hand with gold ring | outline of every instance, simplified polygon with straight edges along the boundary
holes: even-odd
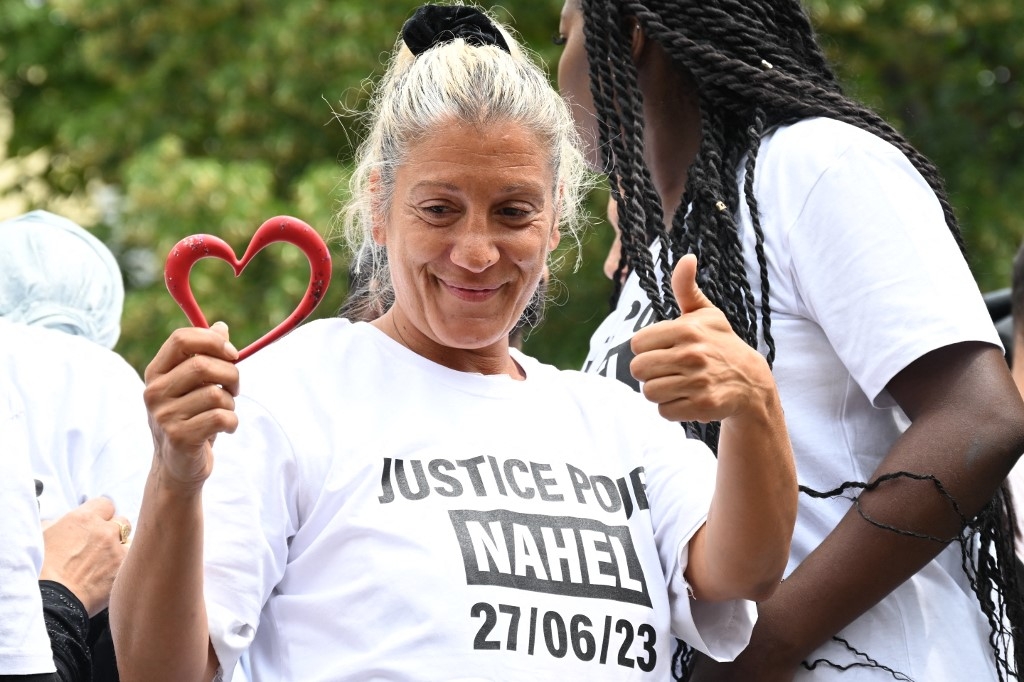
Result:
[[[44,556],[40,579],[54,581],[63,585],[82,601],[91,618],[108,606],[113,581],[128,551],[132,523],[126,518],[115,514],[114,504],[109,498],[100,497],[91,499],[58,519],[43,531],[44,545]]]
[[[127,544],[131,533],[131,523],[122,517],[116,517],[111,520],[119,527],[119,538],[122,545]]]

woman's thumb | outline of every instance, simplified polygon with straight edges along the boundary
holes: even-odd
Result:
[[[681,312],[685,314],[705,307],[714,307],[708,298],[702,292],[696,282],[697,264],[697,257],[693,254],[687,254],[680,259],[675,267],[672,277],[672,288]]]

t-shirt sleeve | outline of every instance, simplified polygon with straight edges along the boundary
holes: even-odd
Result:
[[[786,229],[793,276],[808,317],[817,322],[860,387],[878,408],[895,404],[884,388],[897,373],[929,351],[967,340],[1000,344],[973,276],[945,222],[941,207],[927,182],[898,149],[873,136],[859,133],[848,146],[822,167],[796,220]]]
[[[299,525],[296,496],[298,484],[294,453],[291,444],[272,416],[254,401],[241,396],[235,401],[239,424],[234,434],[219,434],[214,447],[214,470],[204,489],[204,590],[211,640],[221,666],[223,680],[229,681],[240,657],[254,639],[264,605],[283,576],[288,559],[289,544]]]
[[[81,497],[106,496],[113,501],[118,514],[126,517],[134,526],[137,521],[142,495],[151,465],[153,453],[153,442],[143,395],[145,385],[132,368],[118,356],[111,356],[112,360],[105,373],[108,390],[103,392],[103,403],[98,410],[101,425],[109,425],[105,438],[94,453],[91,467],[80,467],[78,475],[84,479],[77,482],[77,490]]]
[[[43,559],[43,540],[29,457],[25,407],[15,392],[0,392],[0,676],[52,673],[55,669],[50,643],[45,626],[42,602],[38,581]]]
[[[715,487],[717,463],[709,449],[700,441],[686,438],[682,426],[663,419],[652,409],[653,417],[645,430],[653,435],[652,445],[645,458],[646,487],[659,554],[669,590],[672,630],[675,636],[715,660],[733,660],[748,644],[756,617],[756,608],[753,602],[742,599],[711,603],[691,598],[691,591],[684,577],[688,556],[688,542],[705,523]]]

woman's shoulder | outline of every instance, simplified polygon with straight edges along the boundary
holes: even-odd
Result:
[[[348,343],[355,325],[345,318],[326,318],[306,322],[242,361],[243,366],[262,364],[269,362],[278,363],[287,356],[300,364],[308,362],[309,358],[303,355],[306,351],[322,348],[335,343]],[[243,346],[233,339],[237,347]]]
[[[865,152],[871,154],[903,154],[897,148],[874,133],[836,119],[825,117],[813,117],[772,129],[763,138],[758,156],[758,164],[785,163],[791,166],[795,163],[827,165],[852,151]]]
[[[250,386],[265,379],[278,386],[290,377],[299,382],[307,382],[311,376],[323,375],[329,367],[359,354],[358,348],[363,344],[370,343],[370,336],[363,328],[369,326],[362,323],[357,324],[342,318],[326,318],[307,322],[239,363],[239,368],[243,381]],[[242,344],[236,342],[236,347],[243,348]]]
[[[63,378],[55,384],[65,391],[71,385],[95,386],[91,381],[96,379],[106,387],[108,393],[125,387],[132,392],[141,387],[143,382],[137,371],[118,353],[88,338],[60,330],[0,319],[0,364],[9,363],[27,376],[31,375]]]
[[[825,146],[847,146],[854,143],[889,144],[876,134],[852,124],[833,118],[821,116],[803,119],[790,124],[778,126],[768,131],[764,138],[767,143],[806,147]]]
[[[758,154],[755,187],[761,197],[774,197],[795,211],[802,211],[812,194],[831,197],[840,190],[847,196],[852,184],[868,177],[896,188],[911,185],[926,187],[918,172],[903,152],[891,143],[871,132],[835,119],[819,117],[804,120],[772,130],[763,138]],[[743,182],[745,169],[742,165],[737,178]]]

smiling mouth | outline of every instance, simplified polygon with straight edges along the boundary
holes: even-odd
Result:
[[[469,302],[481,302],[490,299],[499,289],[499,287],[463,287],[443,282],[444,286],[452,295],[461,300]]]

